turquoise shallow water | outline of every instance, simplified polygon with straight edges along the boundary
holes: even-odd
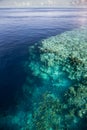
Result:
[[[1,77],[0,88],[3,93],[0,97],[6,97],[0,99],[3,104],[0,104],[2,106],[4,105],[0,114],[0,129],[9,130],[16,130],[14,129],[21,130],[67,130],[65,129],[72,130],[86,130],[87,126],[86,124],[87,120],[87,52],[87,30],[86,21],[87,23],[86,14],[86,10],[79,11],[81,9],[70,10],[70,14],[68,14],[68,9],[61,10],[54,9],[56,10],[36,10],[41,12],[39,16],[35,9],[35,11],[29,10],[21,10],[17,9],[18,14],[17,15],[14,8],[13,10],[9,10],[7,14],[1,15],[1,17],[7,19],[8,25],[4,22],[3,24],[1,20],[2,33],[5,25],[4,36],[1,32],[1,41],[5,41],[0,44],[2,48],[0,52],[1,54],[1,72],[4,74]],[[11,32],[14,32],[12,37],[8,38]],[[32,19],[34,19],[38,22],[32,23]],[[17,29],[17,32],[13,29],[16,25]],[[19,19],[24,20],[21,23]],[[9,26],[11,30],[8,32]],[[7,37],[7,40],[2,37]],[[7,88],[8,91],[6,91],[6,86]],[[5,99],[7,98],[9,94],[9,98]],[[64,21],[65,18],[66,24]],[[9,22],[9,18],[11,19]],[[10,25],[10,21],[12,25]],[[12,93],[12,97],[10,93]],[[5,44],[5,46],[2,45]],[[9,99],[12,98],[12,100]]]

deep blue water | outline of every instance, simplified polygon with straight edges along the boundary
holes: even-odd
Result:
[[[0,109],[5,110],[6,110],[11,106],[15,106],[15,96],[18,90],[19,92],[21,88],[25,81],[27,75],[24,69],[23,64],[25,62],[28,57],[28,49],[29,45],[34,44],[39,41],[50,36],[55,36],[53,35],[59,34],[66,31],[71,30],[75,28],[79,28],[79,27],[87,24],[87,10],[85,9],[59,9],[55,8],[57,9],[0,9]]]

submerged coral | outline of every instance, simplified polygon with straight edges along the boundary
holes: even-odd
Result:
[[[82,85],[78,85],[76,89],[76,86],[72,87],[70,87],[67,91],[64,96],[64,100],[63,101],[59,101],[59,99],[52,93],[48,92],[44,94],[43,93],[42,100],[39,104],[39,105],[38,109],[37,107],[34,108],[34,112],[33,116],[34,124],[35,126],[33,127],[37,129],[35,130],[63,130],[67,129],[71,130],[72,129],[76,129],[75,126],[76,124],[77,129],[81,129],[79,128],[78,124],[80,123],[82,125],[81,122],[85,119],[87,118],[87,89],[86,87]],[[80,127],[85,128],[87,127],[86,124],[83,126],[80,126]]]
[[[84,118],[87,118],[87,87],[81,84],[77,85],[79,86],[70,87],[66,94],[65,93],[65,98],[68,98],[66,100],[66,104],[68,104],[68,108],[71,108],[72,106],[73,110],[73,111],[78,117],[82,118],[86,117]]]
[[[28,70],[30,70],[33,76],[37,78],[38,82],[41,81],[40,85],[42,86],[34,92],[33,101],[34,102],[35,102],[34,98],[39,96],[39,100],[36,101],[36,106],[33,111],[33,123],[34,129],[39,130],[61,130],[70,129],[68,130],[77,129],[83,129],[87,127],[87,125],[83,126],[82,122],[87,119],[87,52],[87,40],[86,36],[87,32],[87,28],[82,27],[82,28],[67,32],[44,40],[39,44],[37,44],[29,49],[29,55]],[[65,90],[64,95],[61,100],[58,95],[59,95],[60,91],[64,91],[65,88]],[[41,99],[42,94],[43,95],[43,99],[41,101]],[[71,87],[72,84],[75,87]],[[81,124],[80,126],[77,124]]]
[[[66,32],[60,35],[53,37],[50,38],[42,41],[42,43],[40,47],[40,49],[44,54],[45,52],[44,56],[43,53],[41,56],[43,60],[43,62],[48,62],[48,65],[50,61],[53,64],[55,61],[56,59],[57,64],[59,64],[63,65],[63,70],[68,72],[69,76],[69,78],[74,79],[80,80],[83,77],[81,76],[85,77],[87,74],[87,70],[86,72],[87,68],[87,40],[86,36],[87,32],[87,29],[83,28],[77,30],[75,30],[68,32]],[[48,55],[49,57],[48,59],[46,58]],[[50,54],[52,56],[49,56]]]

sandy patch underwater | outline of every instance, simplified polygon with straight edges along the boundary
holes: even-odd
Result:
[[[70,130],[77,129],[83,130],[87,129],[87,123],[86,125],[87,119],[87,27],[80,27],[82,28],[71,30],[73,31],[67,31],[59,35],[54,36],[47,39],[42,40],[41,42],[29,47],[29,58],[26,62],[24,66],[26,71],[27,71],[27,76],[25,84],[23,86],[23,94],[21,98],[18,98],[17,108],[14,114],[11,115],[9,111],[5,116],[1,116],[0,121],[0,125],[1,129],[4,125],[4,129],[30,130],[63,130],[67,129]]]

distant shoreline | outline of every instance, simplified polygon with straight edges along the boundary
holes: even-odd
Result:
[[[87,7],[0,7],[0,9],[87,9]]]

